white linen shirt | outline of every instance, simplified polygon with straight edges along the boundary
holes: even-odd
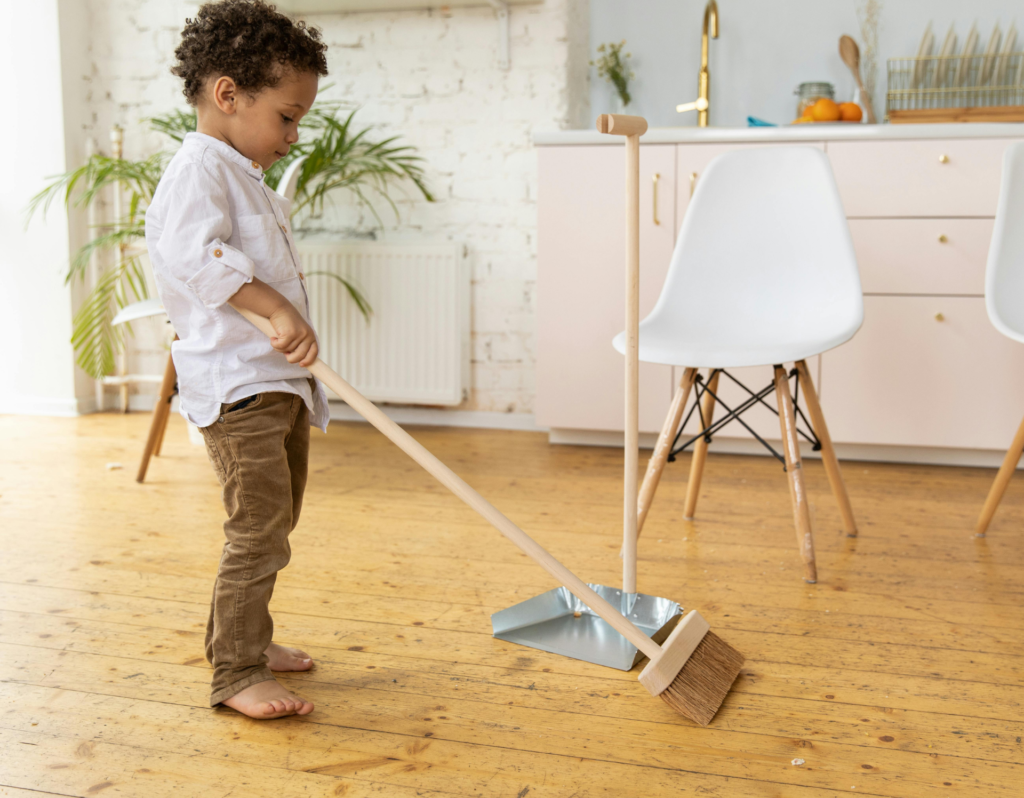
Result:
[[[221,406],[261,392],[285,392],[301,396],[309,410],[311,425],[326,431],[329,414],[325,391],[318,381],[311,391],[308,371],[272,348],[269,338],[225,302],[255,276],[282,294],[309,322],[309,301],[289,223],[289,201],[266,186],[262,168],[226,143],[205,134],[189,133],[163,174],[146,215],[146,240],[159,294],[179,340],[172,343],[172,357],[177,372],[181,412],[191,423],[204,428],[219,419]]]

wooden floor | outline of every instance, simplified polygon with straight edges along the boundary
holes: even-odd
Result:
[[[307,503],[273,601],[277,641],[302,646],[317,659],[315,671],[282,680],[318,706],[311,716],[259,723],[207,705],[210,671],[203,657],[203,630],[221,539],[222,510],[213,471],[176,416],[145,486],[132,480],[148,417],[105,415],[66,420],[0,417],[0,796],[389,796],[600,797],[643,796],[1024,796],[1024,570],[1024,477],[1014,481],[985,541],[973,538],[972,528],[994,471],[845,462],[844,471],[863,534],[845,538],[819,462],[806,465],[815,518],[820,583],[802,582],[784,473],[771,459],[710,455],[696,522],[681,522],[687,458],[669,467],[640,543],[640,589],[695,607],[749,660],[728,699],[707,730],[678,717],[627,674],[508,644],[490,637],[490,613],[553,587],[547,576],[368,426],[332,423],[329,436],[314,434]],[[549,446],[543,434],[419,428],[414,434],[584,578],[612,585],[619,579],[621,450]]]

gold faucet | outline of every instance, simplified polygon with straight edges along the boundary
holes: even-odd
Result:
[[[719,34],[718,27],[718,12],[716,0],[709,0],[705,9],[702,31],[701,48],[701,66],[699,74],[699,95],[697,100],[693,102],[677,105],[676,109],[679,113],[694,110],[698,111],[698,127],[708,127],[709,90],[710,80],[708,67],[709,47],[709,37],[717,39]]]

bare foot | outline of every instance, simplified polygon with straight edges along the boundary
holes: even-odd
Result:
[[[253,719],[271,719],[289,715],[306,715],[313,711],[315,705],[290,693],[275,680],[271,679],[251,685],[222,703]]]
[[[309,655],[299,649],[282,646],[272,642],[265,652],[269,660],[268,665],[270,670],[279,672],[306,671],[313,667],[313,662]]]

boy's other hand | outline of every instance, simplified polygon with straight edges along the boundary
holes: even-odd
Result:
[[[268,317],[276,333],[270,340],[273,348],[284,353],[288,362],[306,367],[310,366],[317,360],[318,350],[315,334],[312,328],[291,304],[287,304],[274,312]]]

